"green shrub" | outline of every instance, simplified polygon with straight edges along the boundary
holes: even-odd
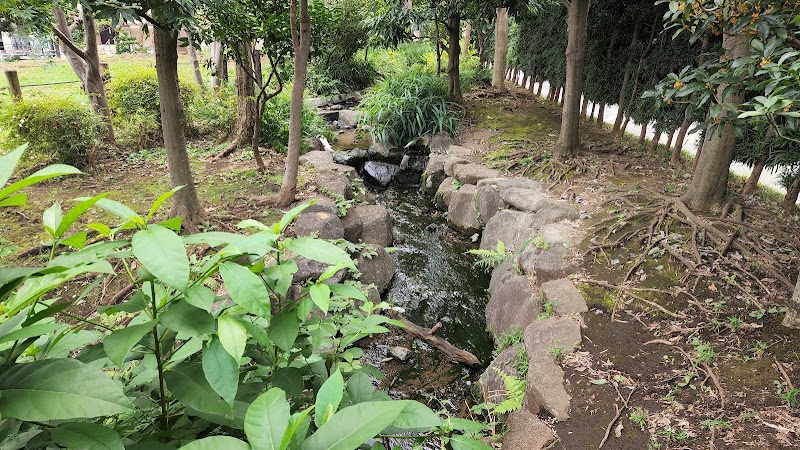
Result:
[[[363,112],[362,123],[370,128],[373,140],[382,142],[386,145],[393,144],[399,147],[409,147],[417,143],[425,135],[445,131],[453,135],[461,116],[458,105],[447,101],[446,77],[438,77],[413,70],[407,73],[387,78],[374,86],[365,96],[359,108]]]
[[[231,87],[213,92],[203,92],[193,96],[190,102],[185,106],[187,117],[187,134],[198,137],[223,137],[230,131],[234,124],[236,115],[236,97]]]
[[[88,165],[90,152],[98,143],[105,126],[88,105],[74,98],[40,97],[31,97],[18,102],[4,104],[0,111],[3,139],[7,143],[14,146],[28,142],[32,151],[44,159],[83,168]]]
[[[466,91],[472,87],[480,85],[487,85],[491,83],[491,78],[492,74],[490,69],[482,66],[478,57],[472,56],[460,61],[460,72],[462,89]]]
[[[260,143],[285,153],[288,141],[289,131],[290,105],[290,94],[287,90],[267,102],[261,122],[260,137]],[[324,135],[329,139],[333,138],[332,132],[322,119],[310,105],[304,104],[302,112],[302,132],[303,140],[301,148],[302,152],[308,151],[312,146],[313,139],[320,135]]]
[[[374,83],[378,73],[371,62],[365,62],[362,60],[350,59],[343,62],[331,65],[319,64],[311,67],[308,74],[308,80],[307,84],[309,91],[313,92],[317,95],[324,96],[350,92],[363,89],[370,86]]]

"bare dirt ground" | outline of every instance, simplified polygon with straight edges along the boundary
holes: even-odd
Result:
[[[691,213],[678,198],[689,187],[691,162],[671,168],[665,148],[641,150],[629,137],[621,140],[602,127],[587,123],[581,128],[585,150],[571,163],[556,162],[547,150],[557,139],[560,109],[523,90],[515,89],[505,95],[482,89],[468,95],[467,122],[460,135],[462,145],[481,151],[487,164],[542,181],[553,195],[579,204],[587,237],[578,248],[583,254],[582,273],[577,280],[590,305],[581,351],[562,360],[573,399],[571,420],[552,424],[560,439],[552,448],[579,449],[645,449],[787,449],[800,447],[800,400],[794,384],[800,382],[800,362],[797,344],[800,333],[780,326],[798,268],[797,219],[781,214],[778,197],[762,192],[751,198],[736,197],[723,214]],[[732,180],[731,193],[741,190],[741,180]]]

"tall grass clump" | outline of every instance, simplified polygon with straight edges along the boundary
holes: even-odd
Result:
[[[105,129],[103,122],[92,110],[89,105],[73,97],[30,97],[18,102],[4,103],[0,109],[0,129],[2,133],[2,140],[7,146],[12,147],[28,142],[34,160],[41,163],[54,162],[71,165],[83,169],[89,164],[91,151],[97,146]]]
[[[309,90],[315,94],[324,96],[347,93],[367,88],[375,82],[378,72],[372,63],[357,59],[351,58],[345,61],[328,65],[320,63],[316,64],[309,69],[307,85]]]
[[[374,142],[408,148],[419,142],[424,135],[437,133],[443,131],[453,135],[462,115],[459,105],[447,101],[447,92],[446,79],[417,71],[412,71],[384,79],[373,87],[364,97],[359,108],[362,112],[362,125],[369,129]]]

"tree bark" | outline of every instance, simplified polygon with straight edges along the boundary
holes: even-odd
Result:
[[[187,48],[187,52],[193,72],[194,79],[203,92],[206,90],[206,86],[204,82],[196,50],[192,44],[191,37],[187,31],[186,36],[189,40]]]
[[[694,210],[716,210],[724,204],[727,191],[728,175],[733,158],[736,136],[733,127],[730,123],[725,123],[712,134],[709,129],[706,133],[703,148],[698,157],[697,163],[688,192],[683,198],[688,207]],[[733,60],[748,55],[749,37],[746,33],[740,33],[733,35],[725,35],[723,39],[723,47],[725,51],[721,58],[723,64],[729,59]],[[728,89],[729,84],[721,84],[718,89],[717,96],[724,103],[741,104],[744,100],[744,92],[734,89]]]
[[[235,67],[235,87],[237,98],[237,116],[233,133],[227,138],[230,142],[226,150],[221,153],[221,156],[228,156],[240,147],[250,142],[254,133],[254,129],[257,117],[255,97],[255,84],[252,76],[253,70],[251,54],[251,45],[247,43],[241,43],[239,47],[240,58],[236,58]]]
[[[221,69],[222,49],[222,44],[219,42],[212,42],[211,46],[212,60],[211,71],[210,84],[212,89],[216,89],[220,88],[221,82],[221,78],[220,73]]]
[[[792,297],[788,304],[788,310],[782,323],[783,326],[793,328],[800,328],[800,279],[799,277],[792,296]]]
[[[670,153],[671,147],[677,130],[673,129],[668,135],[667,144],[666,143],[665,153]]]
[[[580,139],[579,135],[581,94],[584,83],[584,64],[587,39],[588,16],[590,0],[571,0],[568,4],[568,40],[566,53],[567,67],[564,105],[559,136],[552,153],[560,159],[567,159],[577,155],[580,147]]]
[[[796,211],[796,206],[800,192],[800,172],[795,177],[792,183],[787,190],[783,203],[783,209],[785,214],[789,216],[793,215]]]
[[[629,53],[627,61],[626,60],[625,70],[618,100],[618,110],[614,125],[612,129],[612,133],[618,133],[625,130],[621,126],[623,122],[624,109],[627,87],[630,81],[631,75],[631,66],[634,56],[633,49],[636,44],[640,32],[643,25],[643,21],[637,21],[629,48]]]
[[[657,151],[661,136],[662,136],[662,132],[660,131],[656,131],[652,140],[651,139],[650,152],[652,153],[656,151]]]
[[[277,203],[283,207],[294,201],[296,189],[302,133],[302,116],[303,96],[307,75],[308,61],[311,43],[311,23],[308,8],[308,0],[299,0],[300,8],[300,15],[299,34],[296,26],[297,8],[297,0],[291,0],[290,7],[290,15],[294,53],[294,71],[290,107],[289,140],[284,176]]]
[[[670,165],[677,166],[680,162],[680,158],[683,147],[683,145],[688,129],[691,124],[688,120],[684,120],[678,132],[675,143],[672,149],[672,152],[670,160]]]
[[[448,38],[448,64],[447,68],[448,78],[448,97],[451,102],[459,103],[463,103],[463,97],[461,89],[460,76],[460,17],[456,11],[452,16],[448,18],[447,22]]]
[[[252,54],[253,70],[256,80],[256,84],[259,88],[259,92],[256,98],[255,104],[257,114],[254,122],[253,133],[251,140],[252,149],[258,170],[264,172],[266,168],[259,148],[261,123],[265,109],[264,90],[263,78],[261,62],[261,55],[259,50],[252,48]]]
[[[467,22],[465,28],[463,40],[463,43],[461,47],[461,57],[466,59],[469,55],[469,49],[471,41],[471,23]]]
[[[202,212],[196,192],[186,147],[185,128],[185,110],[181,99],[178,78],[178,60],[177,47],[178,32],[174,30],[166,30],[154,27],[154,43],[159,92],[162,132],[172,187],[182,186],[184,187],[174,194],[171,215],[183,218],[183,228],[192,231],[196,230],[202,218]]]
[[[597,124],[602,126],[603,124],[604,126],[604,120],[605,110],[606,104],[603,102],[601,102],[599,108],[597,119]]]
[[[495,48],[493,66],[492,86],[497,89],[501,90],[505,90],[506,60],[508,48],[508,8],[496,8],[495,31]]]
[[[539,84],[536,93],[537,97],[541,97],[543,89],[544,79],[540,79],[542,80],[539,80]]]
[[[644,146],[646,141],[646,136],[648,123],[644,123],[642,124],[641,125],[641,129],[639,139],[639,144],[640,146]]]
[[[580,115],[584,118],[588,118],[588,109],[589,101],[588,97],[584,96],[582,102],[581,106]]]

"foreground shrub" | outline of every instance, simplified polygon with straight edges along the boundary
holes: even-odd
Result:
[[[34,152],[43,159],[83,168],[88,165],[90,153],[97,144],[105,129],[101,119],[95,115],[90,106],[74,98],[33,97],[17,102],[5,103],[0,111],[0,124],[2,124],[3,138],[9,144],[15,146],[27,141]]]
[[[290,105],[290,94],[288,89],[267,102],[262,120],[260,132],[260,144],[273,148],[281,152],[285,152],[288,141],[289,131]],[[321,117],[316,112],[315,108],[308,104],[304,104],[302,112],[302,132],[303,140],[301,148],[302,152],[308,151],[313,145],[313,140],[320,135],[326,136],[331,141],[333,137],[332,132]]]
[[[461,113],[458,105],[447,101],[446,78],[412,71],[407,73],[390,77],[376,84],[364,97],[360,106],[362,113],[362,124],[369,128],[374,142],[401,147],[409,147],[414,145],[425,135],[445,131],[453,135],[460,119]]]

